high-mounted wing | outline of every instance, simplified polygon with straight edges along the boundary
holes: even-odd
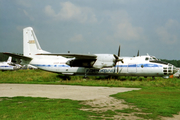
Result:
[[[65,53],[59,53],[61,54],[57,53],[40,53],[36,55],[46,55],[57,56],[61,56],[69,58],[74,58],[75,57],[77,59],[95,59],[98,57],[96,55],[88,54],[79,54]]]
[[[73,58],[75,59],[71,59],[66,62],[66,64],[72,67],[83,67],[92,68],[94,64],[97,59],[96,60],[97,56],[96,55],[88,54],[80,54],[64,53],[59,53],[61,54],[57,53],[40,53],[36,55],[45,55],[58,56],[62,56],[68,58]]]
[[[31,57],[21,56],[23,55],[18,55],[13,53],[9,53],[5,52],[6,53],[2,53],[7,55],[10,56],[11,56],[15,58],[22,59],[28,61],[32,60],[32,58]]]
[[[61,54],[55,53],[39,53],[35,55],[44,55],[61,56],[66,57],[71,58],[69,57],[73,58],[66,62],[66,64],[72,67],[78,67],[95,68],[100,69],[102,68],[113,67],[117,64],[116,63],[120,61],[123,62],[123,59],[118,57],[120,57],[120,48],[119,46],[118,56],[114,54],[80,54],[64,53],[59,53]]]

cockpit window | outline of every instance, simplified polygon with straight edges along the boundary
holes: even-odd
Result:
[[[145,59],[146,61],[150,59],[148,58],[147,56]]]
[[[158,61],[158,59],[157,58],[152,56],[150,59],[151,60]]]

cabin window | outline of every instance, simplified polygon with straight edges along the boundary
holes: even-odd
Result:
[[[146,61],[150,59],[148,58],[147,56],[145,59]]]

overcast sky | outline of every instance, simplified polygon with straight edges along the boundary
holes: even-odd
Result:
[[[26,27],[33,27],[34,30],[42,49],[50,52],[59,53],[67,53],[67,51],[71,51],[71,53],[89,53],[93,54],[98,53],[108,53],[117,54],[119,43],[121,46],[121,56],[132,56],[137,55],[137,51],[140,50],[140,55],[144,55],[148,53],[158,58],[171,60],[173,59],[180,60],[180,0],[68,0],[70,1],[64,0],[0,0],[0,52],[4,52],[23,53],[23,35],[22,30]]]

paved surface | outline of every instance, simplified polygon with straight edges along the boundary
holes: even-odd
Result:
[[[62,85],[50,85],[32,84],[0,84],[0,97],[6,97],[25,96],[38,97],[57,98],[65,99],[80,100],[91,100],[101,98],[106,98],[110,95],[115,94],[121,92],[123,92],[135,90],[139,90],[141,88],[126,88],[120,87],[122,88],[116,87],[98,87],[80,86]]]

